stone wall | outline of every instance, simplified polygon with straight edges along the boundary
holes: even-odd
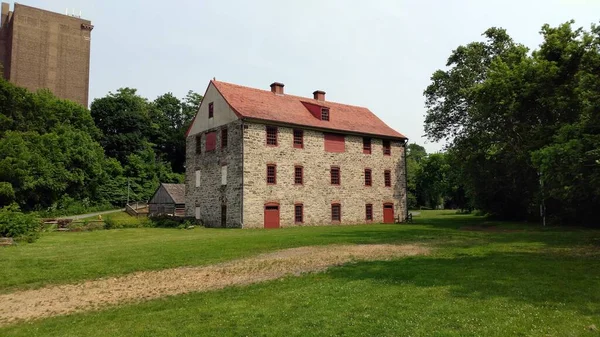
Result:
[[[354,224],[365,223],[365,204],[369,203],[373,204],[373,222],[383,222],[383,203],[394,203],[394,217],[404,218],[406,194],[403,155],[404,148],[400,141],[391,141],[392,149],[391,156],[383,156],[382,139],[372,138],[372,154],[363,154],[363,139],[358,136],[346,136],[344,153],[330,153],[324,151],[324,137],[322,132],[308,130],[304,130],[304,149],[293,148],[293,128],[278,127],[278,147],[265,146],[266,133],[264,124],[247,124],[244,134],[244,186],[243,193],[244,199],[243,226],[249,228],[262,228],[264,220],[264,204],[270,202],[280,203],[280,221],[282,227],[294,226],[294,203],[304,204],[304,225],[331,225],[331,203],[341,203],[341,224]],[[277,185],[266,185],[266,166],[269,162],[277,165]],[[330,185],[330,169],[332,165],[339,166],[341,171],[341,186]],[[294,185],[294,165],[303,165],[304,175],[304,185]],[[372,169],[372,186],[368,187],[364,184],[364,168]],[[392,187],[384,187],[384,170],[391,170],[392,180]]]
[[[221,227],[221,216],[222,206],[226,205],[226,227],[242,227],[241,211],[242,203],[241,195],[242,191],[242,123],[239,119],[228,124],[207,130],[187,137],[186,142],[186,216],[195,216],[195,207],[200,206],[200,218],[206,227]],[[217,139],[215,151],[205,152],[206,134],[216,130]],[[221,131],[225,126],[228,131],[228,144],[225,149],[221,149]],[[221,168],[223,165],[227,165],[227,185],[222,185]],[[198,135],[203,149],[201,154],[196,154],[196,145]],[[200,169],[200,187],[196,187],[195,171]]]

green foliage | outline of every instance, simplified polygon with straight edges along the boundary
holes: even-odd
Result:
[[[137,217],[131,216],[125,212],[119,212],[115,213],[111,213],[110,215],[107,215],[103,218],[104,222],[104,229],[118,229],[131,228],[152,227],[151,221],[146,217]]]
[[[15,195],[14,190],[11,184],[7,182],[0,182],[0,207],[2,207],[11,204],[15,199]]]
[[[171,93],[165,94],[156,98],[151,104],[150,114],[152,122],[152,131],[148,141],[154,144],[155,151],[159,157],[166,162],[170,162],[173,171],[179,173],[185,173],[185,134],[195,114],[199,110],[199,105],[203,97],[193,91],[189,91],[185,99],[181,101]]]
[[[106,155],[117,159],[121,164],[125,163],[128,156],[144,149],[145,145],[145,140],[151,129],[151,121],[149,115],[150,106],[147,100],[136,94],[136,89],[128,88],[119,88],[116,93],[109,92],[107,96],[94,100],[91,105],[91,114],[97,127],[101,130],[102,134],[100,142],[105,151]]]
[[[190,91],[182,103],[169,93],[152,102],[136,94],[136,89],[123,88],[93,102],[91,112],[76,103],[58,99],[46,90],[33,93],[0,79],[0,171],[0,207],[16,201],[24,211],[38,211],[44,216],[79,214],[112,208],[124,205],[128,196],[127,183],[131,182],[130,200],[148,200],[160,182],[182,182],[185,153],[185,132],[203,96]]]
[[[165,215],[157,215],[159,216],[150,217],[150,221],[151,221],[154,227],[165,228],[186,228],[190,225],[194,224],[198,224],[198,220],[193,217],[177,217]]]
[[[27,89],[18,87],[0,77],[0,138],[8,131],[33,132],[41,134],[47,133],[61,125],[69,125],[88,134],[94,139],[99,136],[99,132],[95,125],[89,111],[79,104],[66,100],[57,99],[48,90],[41,90],[35,93],[28,91]]]
[[[600,29],[594,25],[587,31],[572,28],[573,21],[554,28],[546,25],[541,30],[544,40],[539,49],[530,53],[525,47],[514,42],[503,29],[491,28],[484,34],[488,40],[458,47],[449,57],[446,71],[439,70],[432,75],[432,83],[425,91],[427,112],[425,127],[428,136],[434,140],[446,139],[465,188],[462,193],[474,201],[474,207],[501,218],[533,219],[539,217],[539,204],[547,198],[549,215],[573,222],[594,223],[591,211],[598,205],[600,158],[599,122],[600,80]]]
[[[415,144],[409,144],[407,148],[407,168],[408,180],[407,185],[409,209],[435,209],[442,206],[446,208],[458,208],[466,210],[471,210],[469,198],[465,194],[464,187],[460,179],[459,166],[453,164],[454,156],[450,153],[437,153],[428,155],[426,151],[422,146]]]
[[[35,214],[25,214],[21,212],[19,206],[15,204],[10,205],[2,208],[0,208],[0,237],[11,237],[15,239],[29,242],[33,242],[39,238],[39,235],[41,226],[40,219],[37,218]]]
[[[49,133],[41,134],[34,132],[7,131],[0,140],[0,151],[3,155],[0,159],[0,180],[11,184],[14,191],[16,201],[27,209],[32,209],[33,205],[44,208],[48,207],[57,202],[63,195],[67,194],[74,198],[90,198],[94,196],[103,176],[102,163],[104,159],[103,151],[99,144],[92,139],[88,133],[65,126],[59,126]]]

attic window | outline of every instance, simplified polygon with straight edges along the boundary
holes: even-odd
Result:
[[[329,115],[329,108],[324,108],[326,107],[322,108],[321,109],[321,120],[328,121],[330,120]]]
[[[214,103],[212,102],[210,102],[208,106],[208,118],[213,118],[214,114]]]

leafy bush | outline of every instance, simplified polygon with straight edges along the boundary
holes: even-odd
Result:
[[[154,227],[167,228],[186,228],[190,225],[199,224],[199,221],[193,217],[178,217],[166,215],[160,215],[151,217],[149,217]]]
[[[105,226],[103,227],[106,229],[112,229],[121,228],[120,225],[120,223],[111,217],[110,216],[106,216],[104,219]]]
[[[59,201],[54,203],[46,209],[39,211],[40,216],[45,217],[63,216],[99,212],[113,209],[116,207],[108,203],[93,204],[87,197],[80,200],[76,200],[68,195],[64,195]]]
[[[131,216],[124,212],[120,212],[115,214],[107,215],[104,219],[105,229],[112,229],[131,228],[152,227],[152,223],[148,219],[144,217],[135,217]]]
[[[40,221],[35,214],[26,214],[21,212],[19,206],[15,204],[10,205],[0,209],[0,237],[11,237],[15,239],[30,242],[34,242],[39,236],[41,225]]]

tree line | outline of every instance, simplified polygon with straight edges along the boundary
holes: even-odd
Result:
[[[453,162],[457,159],[450,154],[444,152],[428,154],[423,146],[413,143],[409,143],[407,147],[407,201],[409,209],[436,209],[440,208],[451,209],[457,209],[465,212],[469,212],[473,210],[473,205],[466,193],[465,188],[462,183],[460,173],[457,165]]]
[[[89,110],[71,101],[59,99],[46,90],[31,92],[0,79],[0,207],[15,203],[24,211],[38,211],[48,214],[64,214],[125,205],[128,193],[131,200],[148,200],[160,182],[184,182],[185,133],[202,99],[201,95],[191,91],[182,100],[169,93],[162,95],[151,101],[137,94],[136,90],[131,88],[121,88],[93,101]]]
[[[599,224],[594,213],[600,205],[600,27],[593,24],[589,30],[574,27],[574,21],[554,27],[545,24],[541,29],[542,43],[537,49],[531,50],[513,40],[503,28],[490,28],[483,34],[485,40],[459,46],[450,54],[445,69],[436,71],[431,78],[431,83],[424,92],[427,110],[425,124],[426,135],[433,141],[445,140],[448,144],[445,155],[452,159],[452,164],[467,197],[474,207],[499,218],[522,220],[539,220],[542,213],[551,221],[564,224]]]

